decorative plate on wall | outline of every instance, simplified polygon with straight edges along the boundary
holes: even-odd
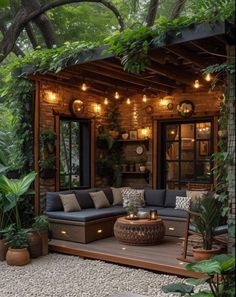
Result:
[[[71,106],[71,111],[75,116],[76,114],[76,116],[81,114],[82,112],[83,114],[84,109],[84,105],[83,101],[82,101],[79,99],[74,99],[73,101],[72,99]]]
[[[144,149],[143,148],[142,146],[138,146],[136,149],[136,153],[139,155],[143,154]]]
[[[152,114],[154,111],[154,110],[153,106],[149,105],[148,104],[145,108],[146,113],[148,114]]]
[[[194,110],[194,104],[189,100],[184,100],[180,102],[177,106],[177,110],[180,116],[183,117],[189,117],[193,114]]]

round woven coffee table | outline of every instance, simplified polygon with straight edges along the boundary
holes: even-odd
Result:
[[[163,222],[161,219],[153,220],[143,219],[133,220],[129,220],[123,217],[117,219],[114,226],[114,235],[117,240],[129,245],[153,245],[159,243],[163,240],[165,233],[165,227]]]

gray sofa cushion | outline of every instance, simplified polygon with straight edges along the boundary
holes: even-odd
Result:
[[[94,208],[94,205],[93,200],[92,200],[90,195],[89,194],[90,192],[94,192],[97,190],[95,189],[88,189],[84,190],[74,190],[74,192],[78,201],[79,205],[80,205],[81,209],[85,209]]]
[[[59,196],[59,194],[70,194],[74,192],[70,191],[62,191],[60,192],[47,192],[46,195],[46,212],[51,211],[63,211],[63,206],[61,200]]]
[[[176,200],[176,196],[186,197],[186,190],[166,190],[165,207],[170,207],[174,208],[175,206]]]
[[[107,198],[111,205],[113,204],[113,194],[111,188],[100,188],[102,189],[98,189],[98,191],[102,190],[105,194]]]
[[[126,212],[122,206],[112,206],[112,207],[100,209],[95,209],[89,208],[91,209],[82,210],[78,212],[74,212],[66,213],[62,211],[46,212],[49,218],[59,219],[63,220],[67,220],[85,222],[108,217],[113,217],[113,216],[126,214]]]
[[[162,207],[164,206],[165,196],[165,190],[145,190],[144,194],[145,200],[147,206],[158,206]]]
[[[148,212],[149,213],[151,209],[156,209],[159,216],[168,217],[186,218],[187,214],[188,213],[184,210],[177,210],[173,208],[160,207],[154,206],[148,206],[144,208],[139,208],[140,211]]]
[[[181,210],[172,208],[163,208],[158,211],[158,215],[168,217],[185,218],[187,217],[187,212],[185,210]]]

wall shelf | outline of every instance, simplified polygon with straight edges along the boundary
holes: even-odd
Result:
[[[149,183],[149,179],[150,171],[146,170],[148,171],[143,172],[133,171],[122,171],[121,173],[125,175],[141,176],[142,178],[142,175],[145,179],[147,183]]]
[[[123,143],[127,144],[136,143],[143,143],[148,151],[149,149],[149,143],[150,139],[148,138],[146,139],[129,139],[125,140],[121,139],[117,139],[117,141]]]

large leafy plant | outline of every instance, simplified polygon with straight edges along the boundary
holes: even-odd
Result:
[[[207,277],[196,279],[190,278],[185,281],[185,283],[179,283],[167,285],[162,287],[162,290],[166,293],[179,293],[183,296],[208,297],[235,297],[235,258],[229,255],[222,254],[216,256],[209,260],[206,260],[195,263],[191,263],[186,265],[186,269],[193,272],[196,272],[207,275]],[[204,286],[205,287],[195,294],[194,288],[203,284],[208,284],[208,287]]]
[[[198,200],[197,205],[194,210],[197,211],[197,215],[193,216],[193,220],[192,221],[202,236],[203,242],[203,249],[207,250],[211,250],[212,249],[213,241],[213,237],[215,228],[219,226],[221,217],[221,208],[222,204],[214,197],[214,194],[209,192],[210,193],[205,194],[202,199]]]
[[[4,175],[0,176],[0,191],[1,195],[5,197],[6,198],[4,198],[6,202],[3,208],[3,212],[9,212],[7,211],[14,210],[15,220],[17,228],[21,228],[21,221],[19,211],[19,204],[23,201],[24,197],[23,195],[28,191],[30,186],[34,180],[36,173],[32,172],[20,179],[9,179]]]

